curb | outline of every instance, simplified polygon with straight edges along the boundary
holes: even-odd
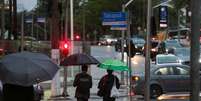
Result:
[[[72,100],[76,98],[72,97],[54,97],[49,99],[48,100],[48,101],[57,100]],[[90,99],[102,99],[102,97],[100,97],[94,94],[91,94]],[[128,97],[130,95],[124,94],[123,94],[118,97],[119,98]]]

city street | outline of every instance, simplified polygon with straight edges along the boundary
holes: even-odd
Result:
[[[91,55],[98,59],[99,61],[103,61],[105,59],[110,58],[114,58],[121,59],[121,53],[117,52],[116,53],[113,46],[91,46]],[[93,86],[91,90],[91,96],[90,101],[102,101],[102,99],[96,95],[98,89],[97,88],[98,83],[100,79],[104,74],[105,76],[106,71],[103,69],[98,68],[96,65],[91,65],[91,67],[90,72],[93,78]],[[128,87],[124,87],[120,90],[121,92],[121,97],[117,98],[117,100],[115,101],[130,101],[130,97],[128,95]],[[74,99],[75,88],[71,86],[68,87],[68,92],[70,96],[68,100],[71,101],[76,101],[75,97]],[[136,95],[132,97],[132,101],[144,101],[142,97],[143,96],[137,95]],[[120,80],[120,72],[115,72],[115,76],[116,74]],[[55,101],[65,101],[61,99],[63,98],[56,100],[52,100]],[[157,101],[153,99],[152,99],[151,101]],[[142,64],[143,64],[142,60],[141,63]],[[170,100],[173,101],[175,100]],[[184,101],[186,100],[181,100]],[[126,86],[125,84],[124,86]],[[177,99],[176,101],[178,101]]]
[[[201,43],[201,27],[200,23],[201,19],[201,0],[106,0],[2,0],[0,3],[0,101],[32,101],[33,99],[36,101],[76,101],[76,98],[89,98],[89,101],[101,101],[104,99],[98,96],[118,96],[115,101],[201,101]]]

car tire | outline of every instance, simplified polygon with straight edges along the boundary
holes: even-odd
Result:
[[[151,98],[156,98],[160,96],[163,92],[161,87],[158,85],[151,85],[150,90],[150,91]]]

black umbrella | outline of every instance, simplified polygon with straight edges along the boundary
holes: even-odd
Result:
[[[16,53],[5,56],[0,62],[0,78],[4,84],[5,83],[18,85],[25,86],[29,86],[39,82],[40,80],[40,82],[48,80],[51,80],[54,76],[59,68],[49,57],[45,55],[40,53],[22,52],[20,53]]]
[[[88,65],[95,64],[99,64],[99,61],[97,59],[90,55],[82,53],[75,53],[77,54],[73,54],[67,57],[62,61],[61,60],[61,65],[64,66],[81,65]]]

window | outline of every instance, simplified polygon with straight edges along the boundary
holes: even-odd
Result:
[[[189,70],[185,68],[181,67],[175,67],[175,75],[189,75]]]
[[[164,67],[166,68],[160,68],[157,70],[156,70],[155,74],[158,75],[168,75],[169,74],[168,69],[169,68]]]

